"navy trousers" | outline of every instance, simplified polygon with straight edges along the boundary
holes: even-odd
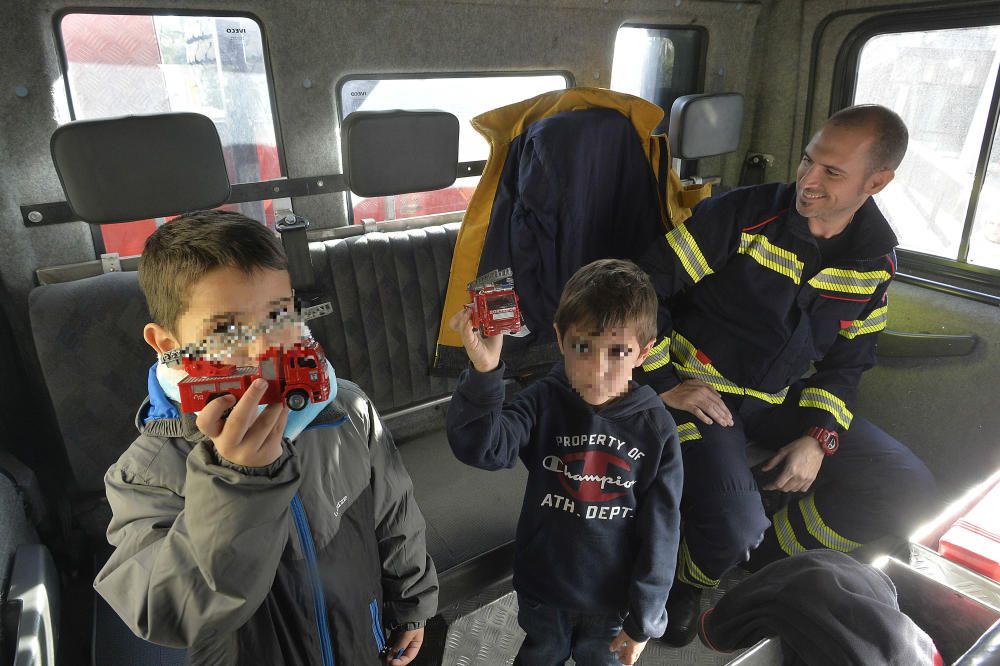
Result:
[[[518,593],[518,623],[526,634],[515,661],[515,666],[563,666],[571,655],[578,666],[621,666],[617,654],[610,651],[608,647],[621,630],[624,617],[618,614],[613,615],[574,613],[542,604]]]
[[[855,417],[849,429],[841,433],[839,452],[824,461],[810,492],[781,508],[770,521],[763,508],[755,477],[748,465],[745,452],[748,440],[775,451],[806,434],[797,406],[799,387],[793,387],[783,405],[775,407],[754,398],[723,396],[734,417],[734,426],[705,425],[687,412],[671,410],[679,426],[685,476],[681,507],[683,530],[677,573],[679,581],[702,587],[714,587],[726,571],[749,558],[751,551],[760,546],[754,558],[771,560],[815,548],[830,548],[847,553],[870,541],[888,535],[907,536],[931,508],[936,495],[933,477],[924,464],[905,446],[863,418]],[[778,476],[782,462],[771,475]]]

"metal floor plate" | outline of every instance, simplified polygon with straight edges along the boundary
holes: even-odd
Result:
[[[445,610],[441,613],[449,624],[442,664],[446,666],[511,666],[524,635],[517,623],[517,602],[509,582],[486,591],[479,596]],[[690,645],[682,649],[673,648],[654,639],[650,641],[637,663],[641,666],[676,664],[680,665],[721,666],[737,658],[740,652],[724,654],[711,651],[696,638]],[[749,574],[737,569],[723,577],[720,587],[702,598],[702,610],[715,605],[724,593]]]

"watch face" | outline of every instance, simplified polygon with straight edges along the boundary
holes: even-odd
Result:
[[[837,449],[837,438],[831,434],[826,436],[825,442],[823,444],[824,448],[831,451]]]

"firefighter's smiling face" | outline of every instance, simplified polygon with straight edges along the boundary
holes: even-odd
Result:
[[[153,348],[160,352],[188,345],[204,347],[207,340],[213,355],[217,352],[226,358],[215,359],[237,365],[255,365],[257,356],[271,346],[289,346],[302,338],[303,328],[297,323],[281,325],[284,316],[293,312],[294,302],[288,271],[263,268],[248,274],[236,268],[220,267],[209,272],[190,286],[187,301],[188,308],[179,316],[173,333],[156,324],[148,324],[143,335]]]
[[[570,325],[563,336],[556,327],[557,340],[564,358],[566,374],[572,386],[585,402],[593,406],[602,406],[625,394],[634,369],[644,361],[652,345],[652,340],[645,347],[639,343],[634,327],[630,326],[612,328],[601,331],[590,331],[587,326]]]
[[[872,164],[871,149],[876,138],[874,127],[856,127],[840,126],[827,123],[816,134],[805,149],[796,175],[796,207],[799,213],[810,220],[810,228],[814,235],[828,237],[842,231],[867,198],[882,190],[893,179],[894,171],[886,169],[875,169]]]

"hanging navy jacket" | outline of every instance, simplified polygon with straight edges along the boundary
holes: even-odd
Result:
[[[517,394],[511,404],[504,406],[503,365],[486,374],[467,369],[461,376],[448,412],[448,439],[457,457],[467,464],[490,470],[514,467],[520,457],[529,475],[516,535],[513,587],[520,593],[550,606],[586,613],[628,613],[623,628],[637,642],[663,634],[667,622],[665,604],[673,578],[679,539],[679,506],[683,476],[676,426],[659,397],[649,388],[631,384],[629,392],[599,410],[587,404],[570,385],[560,362],[550,374]]]
[[[896,269],[896,237],[871,197],[858,210],[848,228],[846,244],[831,265],[826,265],[806,220],[795,210],[795,184],[770,184],[736,190],[700,204],[691,218],[654,245],[639,262],[651,276],[661,301],[659,324],[661,337],[643,366],[648,383],[660,394],[686,379],[702,379],[721,393],[747,396],[773,404],[782,403],[791,384],[799,380],[814,363],[817,372],[805,380],[798,402],[804,430],[811,426],[844,430],[850,426],[860,374],[874,365],[877,333],[885,328],[887,313],[886,292]]]
[[[494,200],[490,223],[479,264],[480,276],[494,269],[512,268],[523,317],[531,336],[505,340],[504,357],[512,369],[558,359],[552,324],[563,286],[576,270],[596,259],[633,257],[663,234],[656,181],[633,123],[616,109],[594,108],[560,113],[536,122],[512,142]]]

